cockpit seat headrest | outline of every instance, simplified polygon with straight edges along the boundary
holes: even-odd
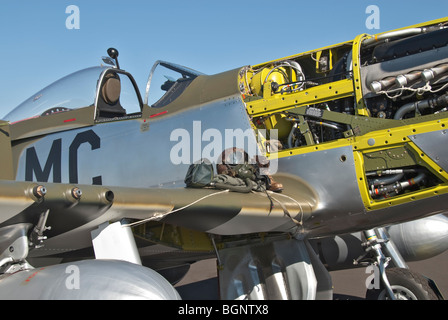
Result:
[[[106,103],[110,104],[114,104],[117,103],[120,97],[121,89],[121,84],[119,79],[117,78],[110,78],[108,79],[107,79],[102,88],[102,95]]]

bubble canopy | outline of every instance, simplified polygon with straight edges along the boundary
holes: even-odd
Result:
[[[101,78],[102,74],[110,68],[106,67],[92,67],[78,71],[58,80],[30,97],[10,112],[4,118],[12,123],[38,117],[45,116],[61,112],[92,106],[95,104],[98,83]]]

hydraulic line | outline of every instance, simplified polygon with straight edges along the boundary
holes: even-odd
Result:
[[[448,94],[446,94],[441,96],[424,100],[409,103],[402,106],[395,114],[394,119],[397,120],[401,120],[404,116],[406,114],[413,111],[417,110],[421,110],[429,108],[442,107],[447,107],[448,105]]]
[[[386,177],[379,177],[373,180],[372,183],[375,186],[386,185],[390,185],[403,178],[404,174],[405,173],[399,173],[399,174],[384,176]]]
[[[287,67],[291,68],[295,70],[298,81],[296,81],[299,91],[305,84],[305,75],[303,72],[301,67],[297,62],[293,61],[285,60],[287,61],[284,61],[280,64],[275,66],[274,68],[269,71],[265,78],[263,82],[263,84],[267,82],[272,72],[283,67]],[[288,82],[291,82],[290,78]],[[279,85],[283,85],[285,84],[281,84]]]
[[[288,136],[288,148],[292,148],[294,147],[292,142],[293,140],[294,133],[295,131],[298,127],[298,123],[296,122],[295,121],[290,132]]]
[[[420,173],[414,178],[412,178],[408,180],[400,182],[397,182],[393,184],[387,185],[377,188],[373,188],[370,192],[372,197],[377,197],[378,196],[385,195],[392,192],[398,192],[410,187],[421,183],[425,177],[425,173]]]
[[[392,38],[397,37],[403,37],[408,36],[415,35],[426,32],[428,30],[425,28],[413,28],[411,29],[401,30],[384,33],[368,39],[364,40],[363,44],[365,47],[385,41],[387,41]]]

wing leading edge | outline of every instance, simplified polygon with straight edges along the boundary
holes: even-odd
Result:
[[[30,252],[30,256],[44,256],[76,250],[92,246],[91,231],[106,222],[126,221],[124,225],[129,227],[151,221],[159,221],[198,231],[223,235],[229,235],[276,231],[281,232],[291,231],[302,226],[303,221],[308,218],[316,205],[316,200],[306,186],[302,188],[291,188],[294,193],[272,194],[260,192],[245,194],[205,188],[155,189],[131,188],[60,184],[44,184],[0,180],[0,238],[5,240],[1,247],[7,247],[11,241],[2,236],[2,231],[15,226],[27,226],[25,234],[36,233],[34,239],[39,239]]]

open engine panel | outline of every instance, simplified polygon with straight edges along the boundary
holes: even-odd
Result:
[[[351,41],[287,57],[282,59],[243,68],[239,75],[239,87],[254,129],[277,129],[275,138],[267,136],[261,143],[268,153],[278,152],[278,157],[322,150],[339,145],[352,144],[357,166],[358,182],[367,209],[400,203],[400,196],[415,197],[427,192],[433,194],[439,192],[437,188],[444,187],[448,179],[444,166],[437,162],[436,158],[423,151],[413,138],[417,134],[443,130],[448,120],[448,19],[445,18],[425,24],[373,36],[365,34],[360,35]]]

